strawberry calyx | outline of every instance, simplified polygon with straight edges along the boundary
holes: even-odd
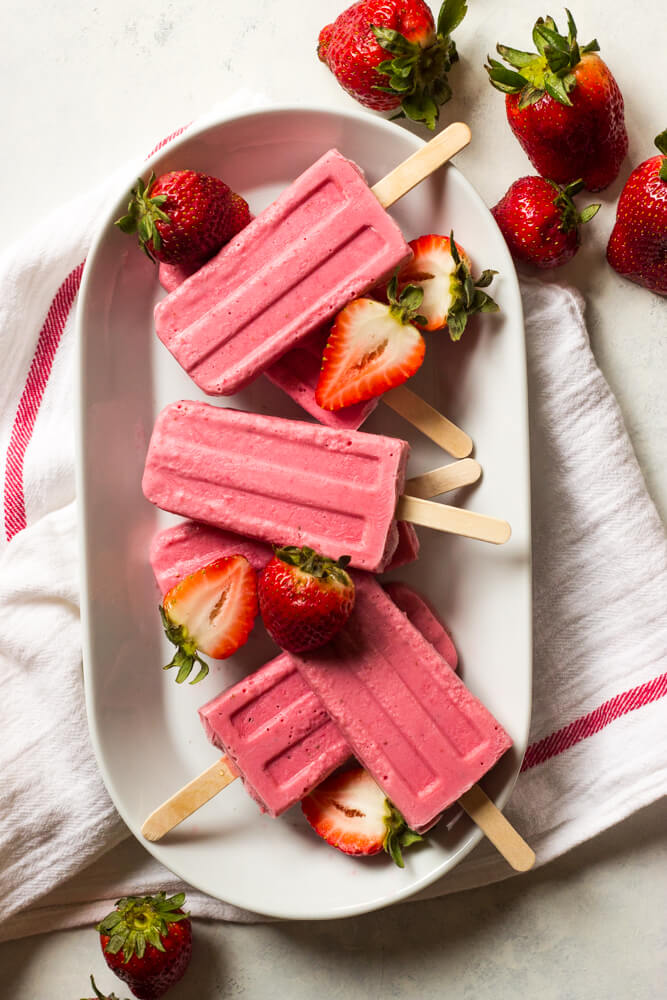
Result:
[[[662,181],[667,181],[667,128],[654,139],[654,141],[656,146],[663,157],[659,170],[659,176]]]
[[[208,674],[209,668],[205,661],[198,655],[198,645],[196,641],[190,634],[186,626],[175,623],[169,617],[162,604],[159,609],[165,634],[169,641],[177,647],[176,651],[171,661],[163,667],[164,671],[174,667],[178,668],[176,682],[181,684],[189,677],[195,664],[200,665],[199,674],[189,683],[194,684],[204,679]]]
[[[490,269],[485,269],[478,278],[474,280],[467,262],[460,256],[452,231],[450,235],[450,251],[456,267],[450,277],[451,302],[447,315],[447,323],[451,340],[456,342],[461,339],[469,317],[477,313],[499,312],[499,305],[486,293],[481,290],[488,287],[498,272]]]
[[[180,893],[168,898],[163,890],[154,896],[136,897],[123,897],[116,902],[116,908],[104,918],[95,928],[99,933],[109,937],[104,947],[105,952],[114,955],[122,951],[125,964],[135,955],[141,959],[145,953],[148,943],[160,951],[165,951],[161,938],[167,934],[169,924],[187,919],[189,914],[180,910],[185,898],[185,893]]]
[[[420,314],[418,310],[422,303],[424,296],[423,288],[416,284],[409,284],[404,287],[399,296],[398,291],[398,271],[390,281],[387,287],[387,297],[391,316],[404,325],[414,324],[418,326],[427,324],[427,318]]]
[[[91,973],[90,977],[91,985],[97,999],[98,1000],[119,1000],[114,993],[104,994],[100,991],[95,982],[93,975]],[[82,998],[82,1000],[88,1000],[88,998]]]
[[[579,224],[587,223],[595,216],[601,207],[601,203],[591,204],[580,212],[572,200],[572,196],[583,189],[584,183],[582,178],[572,182],[563,188],[551,180],[545,179],[557,192],[554,198],[554,204],[558,211],[561,219],[559,229],[565,233],[577,228]]]
[[[399,810],[387,799],[385,799],[385,815],[384,819],[386,830],[383,842],[383,849],[392,859],[399,868],[404,868],[404,862],[402,854],[403,850],[415,843],[423,841],[423,836],[419,834],[408,826]]]
[[[140,247],[153,262],[157,260],[149,247],[149,243],[153,250],[159,252],[162,246],[162,239],[156,223],[158,222],[171,223],[171,218],[160,208],[167,201],[167,195],[158,195],[151,197],[150,192],[156,179],[155,173],[151,172],[148,182],[144,182],[142,178],[138,178],[136,188],[132,189],[127,214],[118,219],[115,223],[124,233],[129,234],[137,233]]]
[[[343,554],[337,561],[322,555],[309,547],[283,546],[274,549],[275,556],[288,565],[296,567],[304,573],[322,581],[334,580],[346,587],[355,587],[346,569],[349,564],[351,557]]]
[[[498,44],[495,49],[513,69],[509,69],[497,60],[488,57],[487,71],[492,85],[498,90],[507,94],[520,94],[519,108],[524,108],[539,101],[545,93],[561,104],[572,106],[569,94],[576,85],[576,77],[573,71],[579,63],[583,54],[600,51],[596,38],[585,46],[579,46],[577,39],[577,29],[570,11],[566,8],[568,27],[567,35],[560,34],[553,17],[539,18],[534,26],[532,36],[538,54]]]
[[[456,46],[450,35],[463,19],[467,11],[467,0],[444,0],[439,13],[435,33],[427,40],[425,45],[411,41],[395,29],[371,25],[371,29],[379,45],[393,57],[380,63],[376,68],[378,72],[389,77],[388,86],[376,85],[375,89],[401,97],[401,109],[395,118],[405,117],[425,124],[430,130],[434,129],[439,116],[439,106],[447,102],[453,94],[446,75],[458,58]]]

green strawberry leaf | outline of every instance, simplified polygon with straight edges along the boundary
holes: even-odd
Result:
[[[467,5],[466,0],[444,0],[438,15],[436,30],[439,36],[449,36],[452,32],[463,20],[467,12]]]
[[[529,65],[535,62],[536,57],[534,53],[526,52],[508,47],[508,46],[497,44],[496,48],[503,58],[507,62],[512,66],[519,69]]]

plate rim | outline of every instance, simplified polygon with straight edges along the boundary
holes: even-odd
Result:
[[[177,877],[196,890],[242,909],[248,909],[247,903],[218,895],[162,856],[169,849],[146,841],[127,812],[106,765],[95,720],[93,701],[90,596],[88,582],[88,510],[84,463],[85,425],[83,403],[85,384],[83,349],[84,332],[83,323],[96,258],[121,201],[136,181],[138,165],[134,162],[128,165],[118,182],[117,192],[111,192],[104,202],[107,207],[92,239],[83,270],[75,326],[75,435],[76,455],[75,470],[76,492],[79,515],[77,519],[77,541],[79,556],[81,635],[85,703],[89,733],[98,768],[112,802],[131,833],[143,848]],[[366,123],[393,134],[398,126],[387,119],[354,109],[339,110],[316,104],[267,103],[249,108],[210,113],[187,125],[174,138],[165,140],[142,163],[142,173],[151,169],[158,162],[195,138],[239,119],[273,117],[285,114],[314,114]],[[273,918],[307,920],[336,919],[363,914],[406,900],[440,879],[457,866],[483,838],[483,832],[466,817],[471,827],[465,840],[453,854],[432,871],[406,886],[363,902],[319,910],[314,909],[308,915],[285,906],[279,910],[269,907],[251,911]],[[508,258],[512,266],[502,273],[514,298],[515,319],[524,336],[523,371],[525,410],[525,452],[527,464],[527,552],[528,572],[532,574],[532,554],[529,421],[524,314],[516,270],[508,251]],[[528,642],[530,665],[528,673],[527,708],[520,758],[513,776],[494,801],[501,810],[510,799],[518,777],[527,742],[531,718],[533,674],[532,637],[532,593],[529,588]],[[490,210],[477,190],[454,163],[450,162],[447,169],[456,171],[469,194],[497,226]],[[428,141],[408,130],[401,130],[416,151]]]

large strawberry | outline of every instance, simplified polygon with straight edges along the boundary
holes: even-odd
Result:
[[[469,317],[479,312],[497,312],[499,308],[495,302],[483,289],[489,285],[497,271],[485,269],[477,279],[472,276],[470,259],[461,246],[455,242],[453,232],[448,237],[436,234],[424,235],[410,242],[414,257],[401,269],[398,276],[399,288],[410,285],[422,288],[423,296],[419,309],[421,316],[412,320],[414,324],[427,331],[433,331],[448,328],[451,339],[455,341],[460,339],[466,327]]]
[[[137,233],[140,246],[149,257],[168,264],[179,264],[194,269],[215,253],[245,225],[250,217],[248,206],[243,198],[233,192],[221,179],[190,170],[168,172],[156,179],[152,172],[147,184],[140,178],[132,191],[127,214],[115,222],[124,233]]]
[[[607,257],[612,267],[620,274],[632,281],[662,295],[667,295],[667,129],[657,136],[655,142],[660,154],[647,159],[632,172],[624,187],[619,200],[616,220],[607,248]]]
[[[607,187],[616,178],[628,147],[623,98],[611,71],[596,53],[599,49],[597,39],[581,48],[577,41],[577,29],[568,9],[568,35],[559,34],[553,18],[538,19],[532,32],[537,54],[497,45],[498,52],[514,69],[509,69],[496,60],[489,58],[488,72],[492,85],[506,94],[506,113],[511,128],[538,173],[564,185],[581,178],[587,190],[597,191]]]
[[[580,212],[571,198],[584,186],[580,179],[564,188],[545,178],[533,176],[526,176],[514,182],[503,197],[491,211],[503,234],[514,259],[542,268],[552,268],[563,264],[574,256],[580,245],[579,225],[591,220],[600,208],[600,204],[590,205]]]
[[[302,652],[322,646],[342,628],[352,612],[355,598],[354,584],[346,569],[350,558],[342,557],[336,561],[320,555],[308,547],[285,546],[277,550],[258,578],[258,598],[263,621],[270,635],[283,648],[291,652]]]
[[[364,769],[359,767],[332,775],[313,790],[301,803],[303,813],[315,832],[332,846],[349,855],[374,855],[384,850],[400,868],[405,867],[401,850],[424,839],[408,827],[399,811],[392,805],[372,778]]]
[[[324,409],[335,410],[379,396],[387,390],[403,383],[415,373],[423,362],[425,350],[424,341],[416,325],[426,319],[418,313],[423,297],[423,289],[409,283],[398,297],[396,275],[387,288],[388,304],[369,298],[355,299],[342,309],[334,321],[323,355],[322,366],[315,394],[318,405]]]
[[[208,666],[199,655],[199,651],[218,659],[227,658],[246,642],[258,611],[255,571],[243,555],[235,555],[221,558],[197,571],[179,582],[165,595],[160,611],[167,638],[178,648],[172,660],[165,668],[178,667],[176,681],[181,684],[190,674],[196,662],[199,666],[199,673],[191,683],[199,683],[208,673]]]
[[[182,892],[167,899],[163,891],[154,896],[125,897],[117,901],[116,906],[96,927],[100,935],[100,942],[106,963],[118,977],[124,981],[139,1000],[156,1000],[184,975],[191,957],[192,943],[191,921],[182,908],[185,897]]]
[[[341,13],[335,21],[323,28],[319,35],[318,56],[332,71],[343,88],[364,106],[377,110],[399,110],[397,117],[405,116],[434,128],[439,114],[439,106],[450,99],[452,92],[446,75],[458,57],[455,44],[449,36],[462,20],[467,10],[466,0],[445,0],[440,10],[436,27],[430,8],[422,0],[361,0]]]

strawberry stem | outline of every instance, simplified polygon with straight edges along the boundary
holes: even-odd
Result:
[[[160,208],[167,200],[167,195],[160,195],[150,198],[150,192],[155,181],[155,175],[153,171],[145,184],[142,178],[138,178],[136,188],[132,189],[127,214],[114,222],[126,234],[137,233],[140,247],[149,258],[155,262],[155,258],[152,251],[159,251],[162,246],[162,239],[155,222],[169,223],[172,219]]]
[[[175,681],[181,685],[190,675],[196,662],[200,666],[199,673],[189,684],[196,684],[206,677],[209,671],[208,664],[198,655],[196,643],[190,636],[186,627],[178,625],[170,620],[163,606],[159,606],[160,613],[166,637],[178,648],[171,661],[163,667],[164,671],[173,667],[179,668]]]
[[[444,0],[438,16],[435,37],[431,44],[423,47],[418,42],[411,42],[396,30],[374,25],[370,26],[376,40],[392,57],[380,63],[376,68],[379,73],[390,78],[387,85],[376,85],[375,89],[401,96],[401,109],[394,118],[407,118],[424,123],[430,130],[434,129],[439,116],[439,106],[447,102],[453,94],[447,76],[452,65],[458,60],[456,45],[450,37],[451,33],[462,21],[467,11],[467,0]]]
[[[461,257],[455,242],[453,231],[450,231],[450,252],[455,263],[455,268],[450,278],[451,303],[447,317],[447,323],[451,340],[456,341],[460,340],[466,328],[468,319],[472,314],[500,311],[497,303],[487,294],[481,290],[488,286],[498,272],[490,269],[485,269],[478,278],[474,279],[467,264]]]

